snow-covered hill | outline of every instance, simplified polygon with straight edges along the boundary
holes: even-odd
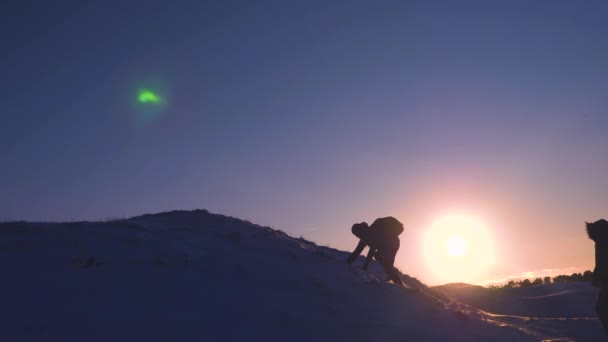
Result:
[[[373,264],[369,273],[344,263],[347,253],[288,236],[279,231],[202,210],[178,211],[107,222],[47,223],[0,223],[0,340],[5,341],[236,341],[244,340],[335,341],[531,341],[576,335],[571,331],[551,330],[530,325],[526,320],[494,315],[460,303],[403,274],[405,283],[414,290],[386,283],[378,265]],[[586,337],[602,335],[598,320],[585,321]]]
[[[585,282],[564,282],[520,288],[504,289],[490,289],[474,285],[460,283],[443,285],[434,288],[445,293],[447,296],[481,310],[489,312],[510,322],[525,322],[526,326],[537,331],[556,336],[568,336],[579,341],[608,340],[604,335],[594,310],[594,305],[598,290]]]

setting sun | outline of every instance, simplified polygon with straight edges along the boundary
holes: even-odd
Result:
[[[458,257],[462,256],[467,252],[468,248],[468,244],[466,240],[460,236],[451,236],[446,240],[445,245],[445,249],[448,255],[454,257]]]
[[[493,262],[495,253],[492,240],[484,224],[481,220],[469,215],[447,215],[435,221],[426,232],[424,238],[424,256],[430,270],[440,282],[475,282],[480,280],[485,274]]]

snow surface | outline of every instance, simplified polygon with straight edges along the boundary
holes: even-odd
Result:
[[[523,322],[527,328],[545,335],[567,337],[577,341],[608,341],[594,311],[595,300],[598,290],[586,282],[564,282],[520,288],[506,289],[490,289],[479,286],[467,284],[450,284],[434,287],[450,297],[461,302],[489,313],[505,322],[513,324]]]
[[[17,222],[0,224],[0,268],[2,275],[0,286],[0,341],[238,341],[243,340],[304,341],[476,341],[605,340],[600,324],[585,307],[591,305],[587,294],[575,298],[582,302],[571,315],[550,298],[569,296],[574,289],[570,287],[527,293],[528,301],[545,308],[542,318],[529,317],[526,310],[513,307],[499,315],[458,302],[441,291],[430,289],[416,279],[401,275],[408,289],[386,282],[380,267],[374,262],[367,273],[360,269],[361,259],[355,267],[344,263],[348,253],[290,237],[279,231],[202,210],[171,212],[106,222],[38,223]],[[552,311],[559,311],[561,316],[551,316]]]

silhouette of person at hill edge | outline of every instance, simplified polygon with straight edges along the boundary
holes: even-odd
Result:
[[[595,310],[607,334],[608,334],[608,221],[602,219],[592,223],[586,223],[587,232],[590,239],[592,239],[595,243],[595,267],[593,274],[592,285],[599,288],[599,293],[596,301]]]
[[[356,248],[348,258],[347,261],[350,265],[358,257],[366,246],[369,246],[369,251],[362,269],[367,270],[370,261],[375,258],[383,267],[390,280],[397,284],[403,284],[394,266],[394,261],[400,246],[400,241],[398,236],[403,230],[403,225],[396,219],[392,217],[378,218],[371,226],[364,222],[353,225],[351,229],[352,233],[361,240]]]

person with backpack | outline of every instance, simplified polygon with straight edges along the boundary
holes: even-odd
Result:
[[[365,222],[352,225],[351,232],[360,239],[356,248],[348,258],[347,261],[350,265],[358,257],[366,246],[369,246],[369,251],[362,269],[367,270],[370,261],[374,258],[382,265],[389,279],[395,283],[401,285],[403,284],[394,265],[396,254],[400,246],[400,241],[398,237],[403,231],[403,224],[393,217],[387,217],[376,219],[370,227]]]
[[[595,310],[599,319],[602,323],[605,331],[608,335],[608,221],[602,219],[592,223],[586,223],[587,233],[590,239],[595,242],[595,267],[593,272],[592,285],[599,288],[599,292],[595,306]]]

